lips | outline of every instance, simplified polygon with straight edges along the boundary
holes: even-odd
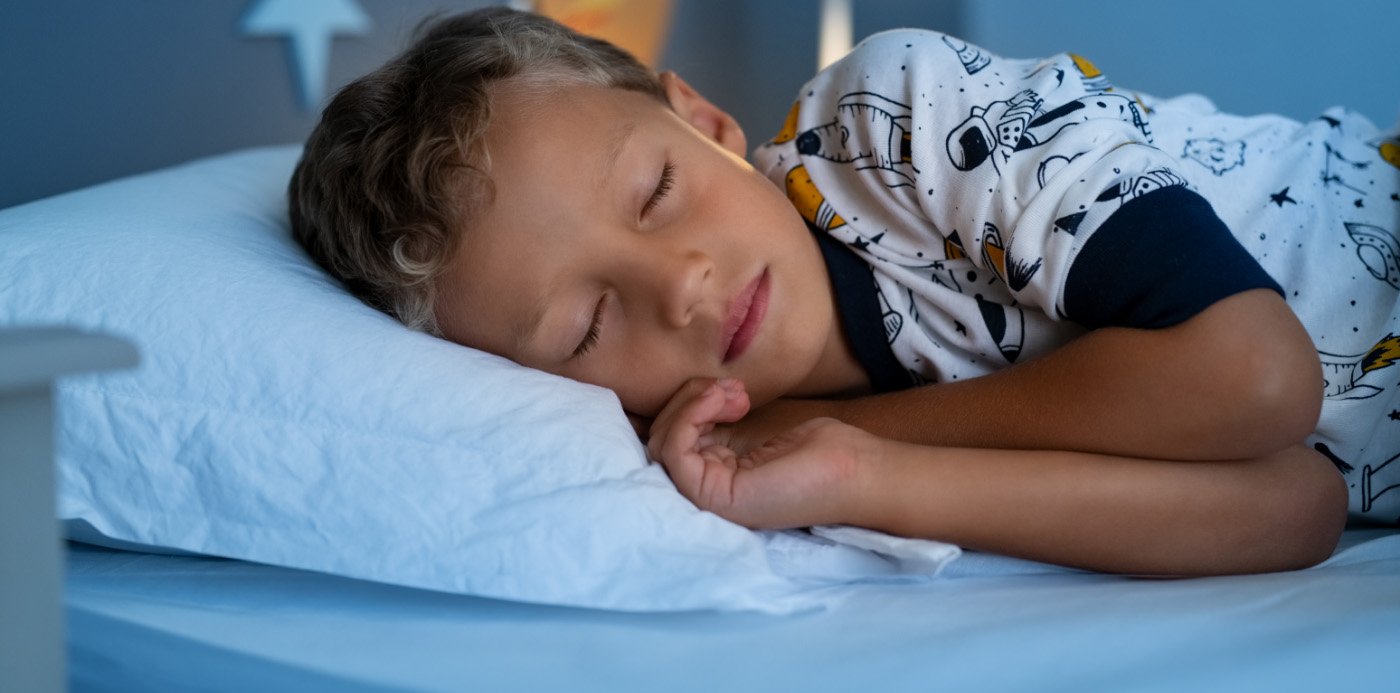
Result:
[[[731,301],[726,319],[723,325],[720,348],[723,362],[727,363],[740,357],[752,343],[761,326],[767,310],[770,290],[769,274],[766,268],[760,275],[753,280]]]

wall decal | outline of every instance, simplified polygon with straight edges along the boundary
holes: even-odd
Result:
[[[352,0],[257,0],[241,22],[240,32],[247,37],[284,37],[290,42],[296,73],[296,81],[303,110],[315,111],[324,97],[332,38],[336,35],[365,35],[370,31],[372,24],[367,14]]]

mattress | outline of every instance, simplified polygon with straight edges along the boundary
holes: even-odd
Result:
[[[974,552],[938,579],[879,581],[841,587],[834,607],[784,616],[739,612],[632,613],[547,606],[432,592],[233,560],[130,552],[69,543],[65,595],[70,683],[73,690],[657,690],[677,691],[876,690],[1396,690],[1400,685],[1400,533],[1392,529],[1350,529],[1332,559],[1308,571],[1174,580],[1147,580],[1080,572]]]

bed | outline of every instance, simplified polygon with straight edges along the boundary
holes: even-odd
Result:
[[[1320,566],[1296,573],[1180,580],[1139,580],[1075,572],[981,555],[960,574],[918,584],[868,584],[847,588],[841,602],[831,608],[783,616],[705,611],[644,614],[535,605],[409,589],[239,561],[130,553],[75,544],[69,548],[66,607],[73,689],[78,690],[770,690],[1394,690],[1398,679],[1393,657],[1400,642],[1400,537],[1390,531],[1350,530],[1334,558]]]
[[[62,324],[127,340],[141,353],[137,368],[63,378],[54,391],[59,516],[69,540],[64,594],[69,682],[74,690],[628,690],[848,690],[857,688],[982,690],[1391,689],[1398,684],[1392,656],[1400,644],[1400,531],[1351,527],[1331,561],[1294,573],[1182,580],[1143,580],[1080,572],[927,542],[894,543],[833,528],[771,533],[751,532],[693,508],[646,459],[612,394],[408,331],[352,298],[313,264],[288,236],[282,186],[300,149],[287,146],[238,151],[0,211],[0,326]]]
[[[134,346],[139,366],[62,378],[52,390],[57,513],[65,536],[61,607],[67,684],[74,690],[857,690],[1393,690],[1400,687],[1400,529],[1352,526],[1329,561],[1302,572],[1179,580],[1144,580],[1082,572],[929,542],[901,542],[840,528],[754,533],[693,508],[645,456],[612,394],[411,332],[359,303],[311,262],[288,236],[283,192],[298,146],[239,150],[0,211],[0,332],[64,326]],[[13,576],[31,573],[3,545],[8,566],[0,576],[6,609],[25,598]],[[106,362],[131,366],[135,353]]]

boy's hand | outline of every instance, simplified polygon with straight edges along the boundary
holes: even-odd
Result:
[[[837,400],[780,398],[756,409],[750,410],[741,420],[717,427],[725,436],[727,446],[740,455],[757,448],[778,436],[814,419],[825,418],[843,419],[840,408],[842,403]]]
[[[654,421],[648,446],[649,456],[661,462],[681,493],[698,506],[747,527],[775,529],[841,522],[852,513],[848,506],[859,490],[858,472],[883,453],[883,440],[831,419],[813,419],[782,433],[749,452],[739,453],[730,445],[727,432],[716,425],[739,420],[749,409],[748,397],[739,381],[698,379],[684,386]]]

